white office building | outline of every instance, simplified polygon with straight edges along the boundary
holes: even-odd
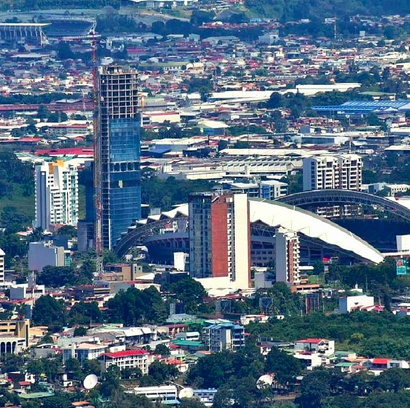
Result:
[[[344,155],[310,157],[303,160],[303,191],[313,190],[334,189],[355,190],[360,191],[362,184],[362,171],[363,163],[360,156],[353,154],[342,154]]]
[[[40,227],[44,230],[49,230],[52,225],[60,224],[76,226],[78,221],[78,172],[75,166],[67,164],[62,161],[57,161],[53,163],[48,163],[36,166],[35,171],[35,190],[36,195],[35,200],[35,214],[36,218],[34,223],[35,229]]]
[[[276,252],[275,260],[276,282],[284,282],[290,285],[296,285],[300,283],[300,246],[298,234],[295,232],[287,230],[283,228],[277,228],[275,234],[275,254]]]

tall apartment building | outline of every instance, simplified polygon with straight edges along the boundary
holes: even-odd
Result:
[[[137,109],[138,101],[137,71],[114,65],[107,66],[100,67],[98,74],[98,85],[99,99],[98,114],[99,152],[100,156],[99,165],[95,170],[99,172],[101,197],[101,235],[103,248],[112,249],[116,241],[127,229],[133,221],[141,217],[140,155],[140,121]]]
[[[300,247],[299,238],[296,232],[290,231],[283,228],[278,228],[275,232],[275,260],[276,282],[284,282],[290,285],[296,285],[300,283]]]
[[[78,172],[75,166],[59,161],[35,166],[35,217],[34,225],[36,228],[40,227],[44,230],[49,230],[52,225],[60,224],[77,226],[78,217]]]
[[[322,156],[306,158],[303,162],[303,191],[311,190],[334,189],[360,190],[362,185],[362,171],[363,163],[360,156],[353,154],[345,154],[334,156]]]
[[[249,204],[246,194],[227,194],[200,193],[189,196],[189,232],[190,260],[190,275],[195,278],[229,278],[229,285],[234,288],[246,289],[250,287],[250,235]]]

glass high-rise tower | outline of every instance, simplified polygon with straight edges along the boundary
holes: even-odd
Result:
[[[133,221],[141,217],[140,153],[140,116],[138,112],[138,97],[137,72],[129,68],[113,65],[98,68],[98,123],[99,161],[96,166],[99,170],[100,193],[101,207],[101,248],[110,249],[114,248],[116,241],[127,229]]]

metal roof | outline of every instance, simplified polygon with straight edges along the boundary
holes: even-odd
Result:
[[[304,235],[310,238],[317,239],[342,250],[350,252],[363,259],[377,264],[383,261],[384,258],[382,254],[372,246],[351,232],[324,218],[320,217],[313,213],[294,206],[272,201],[254,198],[250,198],[250,223],[260,222],[271,227],[283,227],[287,229]],[[155,222],[165,218],[175,218],[179,216],[188,216],[188,204],[182,204],[176,208],[156,216],[149,216],[145,223]]]
[[[396,101],[384,100],[379,101],[349,101],[344,103],[340,105],[318,106],[314,106],[313,109],[318,111],[325,112],[334,112],[336,111],[342,113],[357,113],[362,112],[364,113],[390,111],[405,111],[410,110],[410,105],[409,101],[403,100]]]

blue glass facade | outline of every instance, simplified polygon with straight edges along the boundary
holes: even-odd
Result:
[[[263,185],[261,191],[261,198],[266,199],[270,199],[271,197],[271,187],[269,186]]]
[[[110,120],[109,129],[109,205],[109,209],[110,217],[109,222],[111,247],[114,247],[117,240],[121,235],[121,233],[126,232],[133,221],[141,217],[141,196],[140,173],[140,124],[138,119],[134,118],[118,118]]]

